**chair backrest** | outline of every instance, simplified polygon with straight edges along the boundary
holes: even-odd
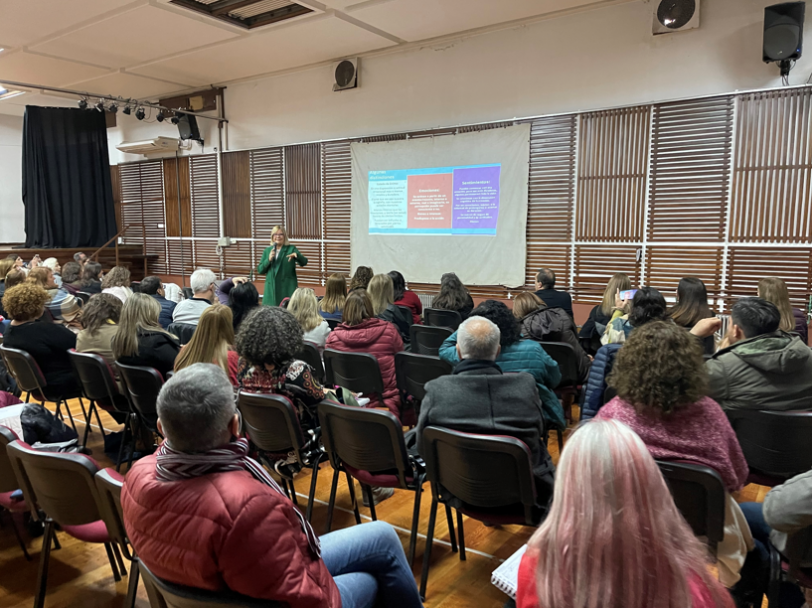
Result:
[[[528,525],[533,523],[531,513],[535,505],[536,495],[531,462],[531,453],[524,443],[513,437],[477,435],[431,426],[424,429],[422,440],[423,451],[422,455],[426,463],[427,477],[441,496],[453,496],[470,506],[482,508],[494,508],[520,504],[524,506]]]
[[[410,471],[401,424],[391,412],[343,405],[323,400],[318,407],[324,445],[334,469],[343,463],[353,468],[374,473],[395,470],[403,487],[407,485],[406,476]]]
[[[19,389],[24,392],[34,392],[40,395],[47,384],[41,369],[37,363],[29,353],[23,350],[11,348],[4,345],[0,345],[0,351],[5,359],[8,370],[14,377],[17,382]]]
[[[147,367],[126,365],[119,362],[116,363],[130,397],[130,402],[148,428],[153,431],[157,431],[157,411],[156,407],[158,395],[163,385],[164,381],[160,373],[155,368]]]
[[[440,348],[445,339],[452,335],[453,331],[445,327],[439,327],[427,325],[412,325],[410,329],[411,345],[412,352],[419,354],[426,355],[437,356]]]
[[[296,357],[312,367],[318,380],[323,383],[325,379],[325,372],[323,363],[317,346],[311,342],[305,341],[304,343],[304,347]]]
[[[56,522],[62,525],[81,525],[91,523],[100,519],[98,495],[94,478],[99,469],[92,459],[82,454],[54,453],[35,450],[20,441],[13,441],[5,447],[27,503],[35,516],[37,506]]]
[[[10,443],[19,439],[15,432],[4,426],[0,426],[0,493],[12,492],[21,488],[6,450],[6,446]]]
[[[282,603],[266,600],[259,600],[231,592],[215,592],[188,587],[168,582],[155,576],[143,561],[139,561],[139,568],[148,597],[151,608],[216,608],[224,606],[238,606],[244,608],[282,608]]]
[[[429,381],[441,376],[453,373],[453,367],[447,362],[442,360],[435,356],[422,355],[404,351],[395,354],[395,362],[397,383],[402,399],[411,396],[418,400],[422,400],[425,396],[424,385]]]
[[[172,323],[167,326],[167,331],[177,337],[181,345],[188,344],[191,340],[197,327],[196,325],[181,323]]]
[[[708,467],[691,463],[658,460],[657,463],[671,491],[676,506],[697,537],[706,537],[709,545],[715,551],[715,546],[724,538],[724,527],[726,494],[723,482],[718,472]]]
[[[336,319],[326,319],[331,330],[335,329],[339,325],[341,324],[341,321]]]
[[[242,417],[243,429],[247,434],[254,445],[261,450],[268,452],[286,452],[292,449],[298,453],[303,447],[306,441],[300,425],[297,413],[291,402],[285,396],[268,394],[259,394],[240,391],[237,404]]]
[[[120,411],[119,406],[126,400],[119,390],[112,370],[105,359],[98,355],[91,353],[80,353],[73,349],[69,349],[68,354],[76,376],[79,380],[85,397],[106,407],[110,407]]]
[[[326,377],[326,382],[330,385],[337,385],[355,392],[383,394],[384,389],[383,381],[377,359],[369,353],[362,353],[344,352],[326,348],[324,352],[324,361]]]
[[[558,363],[559,369],[561,373],[561,380],[556,388],[576,386],[579,384],[578,360],[576,352],[573,346],[567,343],[557,342],[541,341],[539,343],[547,354]]]
[[[117,541],[122,549],[127,553],[127,534],[124,525],[123,511],[121,505],[121,493],[124,479],[114,468],[107,468],[96,472],[95,481],[99,498],[99,512],[112,538]],[[129,554],[127,559],[133,559]]]
[[[74,294],[74,295],[78,298],[85,304],[90,300],[91,294],[84,292],[79,291]]]
[[[183,297],[186,299],[190,299],[194,297],[194,293],[193,290],[189,287],[183,287],[182,290]]]
[[[809,438],[812,434],[812,411],[729,410],[727,414],[741,446],[749,467],[753,470],[770,475],[787,479],[812,468],[812,443]]]
[[[431,308],[424,308],[424,318],[427,325],[442,327],[446,327],[456,331],[462,321],[462,318],[459,312],[450,310]]]
[[[400,309],[408,323],[409,326],[413,326],[414,318],[412,314],[412,310],[409,307],[401,305],[394,305]]]

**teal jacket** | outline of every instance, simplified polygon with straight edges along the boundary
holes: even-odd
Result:
[[[263,301],[263,305],[278,306],[286,297],[290,297],[298,286],[296,271],[296,265],[305,266],[308,261],[306,257],[302,255],[294,245],[284,245],[271,264],[269,257],[273,247],[268,247],[264,250],[257,270],[258,274],[266,275]],[[294,259],[288,260],[287,255],[296,254]]]
[[[542,410],[547,427],[566,429],[566,423],[563,408],[553,390],[561,380],[561,373],[557,363],[549,356],[537,342],[529,340],[522,340],[502,349],[496,362],[504,373],[517,372],[526,372],[531,374],[535,379],[542,405]],[[455,332],[444,341],[439,350],[439,358],[454,365],[460,361],[456,350],[457,340],[457,333]]]

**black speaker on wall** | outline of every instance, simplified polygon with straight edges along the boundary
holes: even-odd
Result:
[[[201,141],[200,133],[195,116],[187,114],[180,114],[178,118],[178,126],[180,138],[183,140],[191,139],[197,141]]]
[[[777,62],[781,67],[782,76],[788,74],[791,66],[791,62],[801,57],[803,42],[803,31],[805,11],[805,2],[789,2],[766,7],[764,19],[763,60],[768,63]]]

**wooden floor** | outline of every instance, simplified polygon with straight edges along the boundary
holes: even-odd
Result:
[[[465,534],[467,561],[461,562],[457,554],[451,552],[445,518],[438,516],[425,608],[451,608],[462,607],[501,608],[508,598],[489,583],[491,572],[526,541],[534,530],[519,526],[487,527],[476,521],[465,518]],[[64,533],[59,533],[62,550],[52,551],[46,608],[74,607],[93,608],[123,606],[127,588],[127,577],[115,584],[103,546],[76,541]],[[13,535],[6,514],[0,534],[0,608],[29,608],[33,601],[41,539],[28,540],[28,548],[33,560],[26,561]],[[378,518],[393,525],[400,534],[406,550],[408,545],[414,493],[396,489],[395,495],[377,506]],[[328,463],[323,463],[318,480],[312,523],[319,534],[324,530],[332,471]],[[341,477],[333,530],[355,525],[345,478]],[[430,507],[430,491],[427,483],[422,502],[414,574],[419,581]],[[103,466],[111,466],[111,461],[103,453],[101,435],[95,425],[88,441],[95,459]],[[762,501],[768,488],[751,485],[746,487],[738,498],[742,501]],[[303,472],[295,484],[301,505],[305,504],[310,482],[310,472]],[[140,584],[136,606],[146,608],[149,604],[144,589]],[[119,430],[119,426],[102,411],[102,422],[106,429]],[[554,462],[558,460],[558,443],[552,437],[549,448]],[[361,507],[362,519],[369,521],[369,510]],[[81,409],[72,403],[71,410],[76,414]],[[76,421],[81,434],[83,426]],[[357,497],[361,488],[356,484]]]

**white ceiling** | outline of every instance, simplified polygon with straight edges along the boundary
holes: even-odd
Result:
[[[314,11],[297,18],[248,31],[198,13],[169,4],[169,0],[0,0],[0,84],[5,80],[74,89],[130,98],[151,98],[213,84],[222,84],[362,54],[390,47],[396,47],[572,9],[607,4],[601,0],[296,0]],[[0,102],[0,112],[18,113],[28,95]]]

